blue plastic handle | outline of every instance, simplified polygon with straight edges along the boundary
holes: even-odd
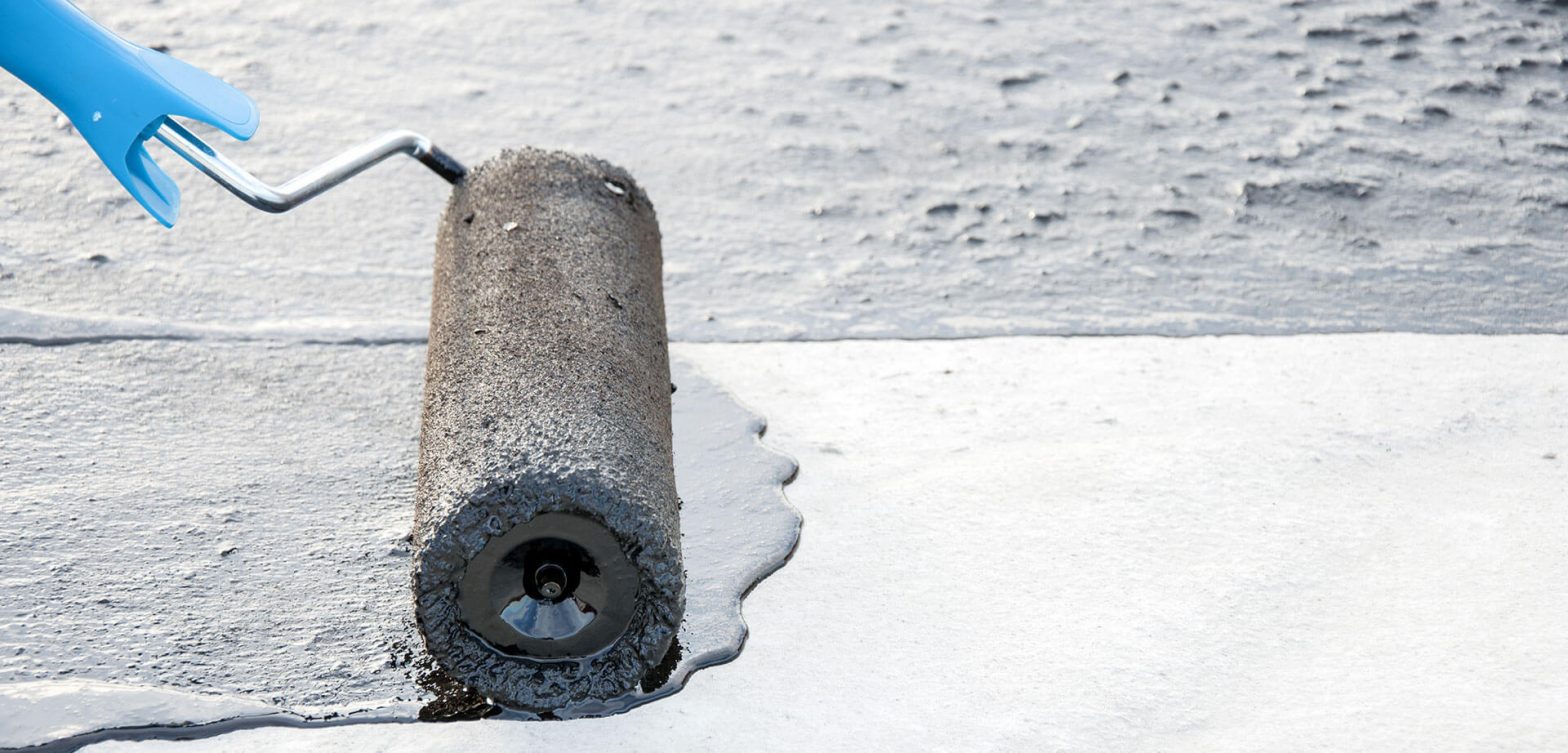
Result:
[[[65,114],[120,183],[157,220],[170,228],[178,217],[180,193],[176,184],[148,155],[143,145],[170,115],[205,122],[242,141],[251,138],[259,124],[259,111],[250,97],[209,74],[165,54],[127,42],[96,23],[67,0],[0,0],[0,66],[46,97]]]

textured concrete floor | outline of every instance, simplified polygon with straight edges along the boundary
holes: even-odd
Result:
[[[0,346],[0,383],[9,389],[0,405],[0,702],[0,749],[82,735],[104,727],[202,723],[238,717],[413,719],[430,694],[415,683],[420,668],[409,585],[423,346],[284,346],[250,343],[119,342],[52,348]],[[756,441],[763,421],[682,359],[672,363],[676,482],[681,499],[687,608],[679,636],[682,654],[668,684],[640,696],[647,699],[676,690],[691,670],[734,659],[746,634],[739,601],[747,589],[782,564],[797,541],[800,519],[779,492],[797,465]]]
[[[1568,282],[1564,6],[1547,0],[1360,0],[850,4],[549,2],[396,0],[381,3],[81,0],[112,27],[226,77],[258,99],[264,122],[255,142],[228,151],[263,176],[279,180],[381,128],[414,127],[471,162],[519,144],[591,150],[630,169],[660,208],[671,335],[691,354],[770,418],[779,444],[804,460],[792,497],[808,517],[800,556],[749,600],[753,642],[737,663],[699,675],[688,691],[618,718],[589,723],[241,732],[201,746],[428,750],[569,738],[611,746],[754,747],[758,739],[827,748],[1560,750],[1565,747],[1562,624],[1562,345],[1558,337],[1369,336],[743,345],[752,340],[973,337],[1012,334],[1564,333]],[[143,217],[47,105],[3,76],[0,83],[0,360],[27,379],[0,384],[0,409],[27,410],[28,422],[0,421],[0,448],[33,456],[51,426],[79,429],[107,449],[79,466],[0,467],[0,488],[50,487],[3,500],[18,512],[89,487],[118,442],[169,456],[126,493],[166,494],[182,481],[284,504],[369,557],[392,554],[415,427],[385,408],[410,398],[426,326],[432,245],[447,187],[413,162],[383,166],[288,216],[260,216],[164,155],[185,189],[185,219],[170,233]],[[221,610],[222,569],[205,562],[170,565],[217,597],[188,613],[157,615],[171,645],[243,616]],[[880,583],[871,606],[905,618],[906,641],[881,640],[861,605],[807,587],[842,572]],[[305,506],[312,485],[352,490],[383,515],[334,530],[328,510]],[[289,412],[328,411],[345,429],[308,435],[348,460],[295,455]],[[1009,590],[956,601],[946,595],[981,550]],[[376,674],[351,663],[312,677],[300,660],[278,664],[330,697]],[[254,435],[254,443],[222,448],[184,445],[205,430]],[[367,624],[326,631],[312,640],[353,645]],[[52,388],[79,406],[65,414],[37,397]],[[19,654],[0,682],[38,677]],[[108,521],[104,531],[135,542],[135,521]],[[1032,609],[1028,629],[987,632]],[[180,440],[145,418],[172,414]],[[332,405],[350,378],[371,386]],[[105,340],[189,339],[179,347]],[[225,512],[189,523],[203,537]],[[204,378],[233,386],[207,396]]]
[[[382,128],[413,127],[470,162],[522,144],[589,150],[629,169],[655,198],[665,228],[671,333],[680,340],[957,336],[1008,333],[1326,331],[1563,332],[1568,201],[1563,5],[1543,0],[1028,2],[794,3],[716,0],[650,4],[515,0],[254,3],[243,0],[82,1],[111,26],[226,77],[259,101],[263,125],[253,143],[229,151],[258,174],[278,181]],[[283,331],[302,337],[419,337],[428,300],[430,248],[447,187],[413,162],[380,169],[288,217],[261,218],[170,156],[161,159],[186,187],[185,221],[171,234],[144,217],[40,98],[0,76],[0,166],[0,318],[36,314],[137,318],[122,329],[198,327],[236,334]]]

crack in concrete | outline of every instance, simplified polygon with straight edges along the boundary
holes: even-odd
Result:
[[[128,335],[93,335],[46,337],[12,336],[0,335],[0,345],[23,345],[35,347],[60,347],[76,345],[90,345],[129,341],[191,341],[201,339],[192,336],[180,335],[132,334]]]
[[[179,334],[131,333],[127,334],[44,336],[22,336],[0,335],[0,345],[18,345],[43,348],[109,344],[123,342],[185,342],[208,343],[261,343],[285,345],[372,347],[407,345],[426,345],[427,338],[400,337],[372,338],[357,337],[337,339],[306,338],[230,337],[208,337]]]

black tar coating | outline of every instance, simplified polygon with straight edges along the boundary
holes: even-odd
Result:
[[[416,617],[431,656],[451,677],[503,705],[532,710],[559,710],[624,694],[663,658],[683,615],[684,587],[672,453],[669,368],[662,290],[660,237],[653,206],[625,171],[593,158],[530,149],[506,152],[474,169],[454,191],[438,231],[414,536]],[[625,634],[605,651],[581,661],[542,662],[495,652],[461,623],[457,590],[466,564],[491,539],[543,512],[567,511],[599,521],[615,535],[640,574],[636,611]]]

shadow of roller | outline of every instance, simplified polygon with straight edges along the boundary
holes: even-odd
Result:
[[[417,491],[413,582],[416,618],[431,657],[450,677],[498,705],[536,712],[561,712],[626,694],[661,665],[684,610],[684,581],[671,439],[670,376],[662,292],[660,235],[652,205],[626,172],[599,160],[556,152],[511,150],[471,171],[450,199],[438,235]]]

